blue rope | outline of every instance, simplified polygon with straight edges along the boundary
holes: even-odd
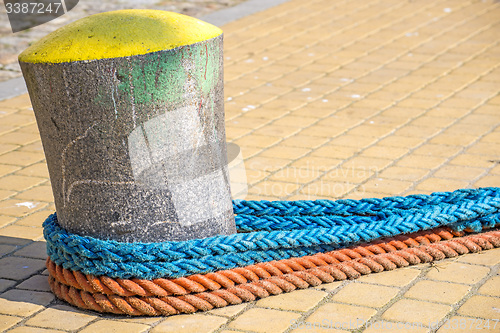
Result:
[[[500,223],[500,188],[484,188],[404,197],[392,197],[383,199],[295,201],[242,201],[234,202],[236,224],[239,232],[233,235],[225,235],[179,242],[145,243],[125,243],[98,239],[69,233],[58,225],[56,213],[49,216],[44,223],[44,235],[47,241],[47,251],[52,261],[64,268],[98,276],[103,275],[115,278],[135,278],[152,279],[161,277],[173,278],[239,267],[257,263],[302,256],[329,251],[361,242],[444,226],[448,226],[456,230],[468,228],[479,231],[486,227],[493,227]]]

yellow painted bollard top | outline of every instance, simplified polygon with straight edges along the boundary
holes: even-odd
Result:
[[[20,61],[30,63],[59,63],[114,58],[146,54],[163,50],[168,50],[210,39],[222,34],[222,30],[210,24],[188,16],[176,13],[158,10],[146,10],[128,9],[97,14],[84,18],[63,27],[48,35],[22,52],[19,57]]]

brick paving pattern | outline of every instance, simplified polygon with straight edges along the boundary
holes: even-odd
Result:
[[[18,54],[28,47],[32,43],[58,28],[76,20],[92,14],[108,11],[131,8],[156,9],[172,11],[196,17],[200,17],[214,11],[230,7],[240,3],[245,0],[136,0],[113,0],[109,1],[93,0],[84,0],[80,1],[75,8],[66,14],[40,26],[13,34],[8,19],[7,21],[6,10],[3,4],[3,0],[0,0],[0,16],[2,19],[0,22],[0,49],[2,49],[0,56],[0,82],[21,76],[21,71],[17,61]]]
[[[478,1],[425,0],[417,1],[375,0],[371,1],[292,0],[225,25],[225,79],[227,140],[241,146],[250,185],[248,199],[290,200],[321,198],[329,199],[379,197],[500,185],[500,3],[492,0]],[[48,288],[41,223],[55,209],[42,148],[28,96],[24,95],[0,102],[0,290],[0,331],[21,332],[252,332],[500,332],[500,249],[364,276],[356,280],[337,282],[203,313],[162,318],[131,318],[102,315],[76,309],[56,300]]]

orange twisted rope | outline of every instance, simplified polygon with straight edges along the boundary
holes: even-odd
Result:
[[[81,308],[97,311],[135,316],[142,315],[154,316],[205,311],[218,307],[242,303],[265,297],[334,281],[357,278],[362,275],[456,256],[462,254],[500,247],[500,230],[462,237],[462,233],[453,233],[443,228],[406,235],[403,235],[355,247],[298,258],[287,259],[216,272],[202,275],[198,274],[179,279],[155,279],[151,281],[139,279],[113,279],[105,276],[97,277],[63,269],[48,259],[47,264],[51,289],[57,297]]]

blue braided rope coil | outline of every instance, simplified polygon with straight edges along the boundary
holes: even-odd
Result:
[[[451,192],[436,192],[430,195],[412,195],[404,197],[400,196],[388,197],[382,199],[376,198],[372,198],[357,200],[345,199],[333,201],[329,200],[301,201],[234,201],[234,214],[265,215],[292,216],[293,215],[308,215],[312,216],[321,215],[340,215],[344,216],[359,215],[376,214],[380,212],[394,212],[398,210],[420,209],[429,206],[434,206],[443,203],[448,204],[452,204],[460,202],[464,200],[470,200],[474,201],[486,196],[493,197],[500,197],[498,188],[483,188],[479,189],[462,189]]]
[[[125,243],[98,239],[69,233],[58,225],[56,214],[50,215],[44,223],[44,235],[47,242],[47,252],[53,262],[68,269],[98,276],[104,275],[115,278],[174,278],[234,268],[269,261],[309,255],[386,237],[444,226],[449,226],[456,230],[471,228],[478,231],[486,227],[493,227],[500,223],[500,188],[495,188],[478,189],[379,199],[347,200],[329,201],[325,200],[311,201],[243,201],[235,202],[236,222],[239,233],[178,242],[146,243]]]

